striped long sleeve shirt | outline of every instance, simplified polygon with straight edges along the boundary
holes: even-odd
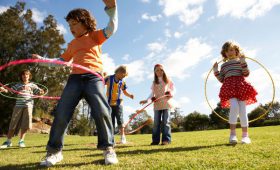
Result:
[[[246,62],[244,63],[241,62],[237,60],[231,60],[222,64],[221,69],[220,71],[215,71],[214,74],[218,80],[222,83],[227,78],[233,76],[242,76],[246,77],[249,76],[249,70]]]

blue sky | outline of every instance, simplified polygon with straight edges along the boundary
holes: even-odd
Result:
[[[280,35],[279,31],[280,25],[280,0],[181,0],[118,0],[119,18],[119,29],[103,46],[103,60],[106,72],[112,73],[119,64],[126,64],[129,69],[129,76],[126,80],[130,92],[136,96],[134,100],[124,97],[125,119],[131,113],[141,107],[138,103],[149,95],[153,76],[153,64],[160,63],[164,65],[167,73],[174,81],[177,91],[174,98],[181,109],[183,116],[195,111],[206,114],[210,114],[211,110],[207,104],[204,95],[204,84],[205,78],[213,63],[221,59],[220,50],[224,42],[228,40],[233,40],[239,43],[247,56],[255,59],[264,65],[272,75],[276,86],[276,98],[279,102],[280,70],[279,60],[280,56]],[[58,22],[60,30],[67,42],[71,41],[73,37],[64,18],[72,8],[85,8],[91,11],[96,18],[99,28],[106,26],[108,19],[103,9],[105,4],[100,0],[58,0],[28,0],[26,7],[32,9],[35,21],[40,25],[44,17],[50,14],[54,16]],[[247,60],[251,73],[248,79],[256,88],[259,92],[258,99],[259,103],[248,107],[248,111],[262,103],[270,101],[272,97],[272,84],[268,76],[262,68],[254,62]],[[214,107],[218,101],[218,93],[221,85],[211,74],[207,86],[209,103]],[[5,10],[10,6],[15,6],[16,0],[0,0],[0,12]],[[152,106],[146,110],[153,116]]]

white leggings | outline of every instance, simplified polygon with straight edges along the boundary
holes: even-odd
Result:
[[[248,118],[246,112],[246,105],[245,101],[241,101],[235,98],[231,98],[230,101],[230,107],[229,120],[229,124],[235,124],[237,123],[237,119],[238,115],[239,115],[241,127],[248,127]]]

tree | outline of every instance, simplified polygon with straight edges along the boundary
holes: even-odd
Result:
[[[57,23],[53,16],[49,15],[44,21],[44,25],[37,29],[37,24],[32,19],[32,11],[29,9],[25,10],[25,2],[17,2],[15,6],[11,6],[8,10],[0,14],[0,66],[14,60],[30,58],[31,54],[35,53],[52,58],[60,56],[62,49],[61,45],[65,43],[63,36],[59,32],[57,28]],[[18,76],[19,72],[24,68],[29,68],[33,75],[33,81],[45,85],[48,89],[48,96],[59,96],[63,87],[69,72],[69,68],[62,67],[58,68],[41,67],[36,64],[26,64],[22,65],[12,66],[0,71],[0,82],[4,84],[19,81]],[[1,96],[0,103],[0,134],[6,133],[7,131],[9,119],[10,119],[15,100],[8,99]],[[34,112],[47,112],[54,106],[52,102],[45,100],[35,100],[35,105]]]
[[[151,117],[147,112],[148,111],[144,110],[142,112],[137,115],[137,116],[133,118],[131,122],[130,121],[129,126],[132,130],[136,129],[141,126],[152,118]],[[147,125],[149,126],[144,126],[142,129],[135,133],[150,133],[151,131],[151,127],[152,129],[151,125]],[[129,120],[136,114],[134,113],[129,116]]]
[[[217,128],[219,129],[228,128],[229,126],[227,122],[219,117],[212,111],[212,113],[210,115],[210,126],[215,129]],[[221,116],[226,119],[229,117],[229,108],[222,108],[220,103],[218,103],[216,108],[213,110]]]
[[[269,112],[266,117],[268,118],[266,119],[280,119],[280,103],[277,101],[273,103],[271,109],[270,108]],[[266,110],[268,110],[271,103],[272,102],[266,104],[262,107]]]
[[[179,109],[181,108],[176,107],[174,111],[174,112],[171,113],[172,130],[173,131],[180,131],[184,124],[184,117],[180,114],[183,112]]]
[[[248,119],[251,120],[258,118],[259,116],[264,114],[265,110],[262,106],[261,104],[260,106],[259,106],[253,110],[248,114]],[[263,123],[265,119],[265,117],[263,117],[259,119],[251,123],[250,122],[250,126],[254,126],[253,127],[257,126],[261,126]]]
[[[198,112],[194,111],[194,112],[189,114],[189,115],[184,118],[184,127],[186,131],[203,130],[204,130],[208,129],[210,120],[208,116],[203,114],[201,114]]]

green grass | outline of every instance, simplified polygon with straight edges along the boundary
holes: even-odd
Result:
[[[249,130],[252,144],[248,145],[243,145],[239,143],[236,146],[228,145],[228,134],[229,130],[218,130],[176,133],[172,133],[172,144],[165,146],[150,146],[151,139],[151,135],[133,135],[127,136],[128,144],[124,145],[117,145],[116,150],[120,163],[116,165],[105,166],[103,158],[102,152],[96,149],[97,137],[65,136],[65,146],[63,150],[64,160],[60,163],[51,168],[52,169],[120,169],[214,169],[258,169],[262,170],[267,169],[280,169],[280,126],[269,126],[271,127],[251,128]],[[38,162],[45,156],[45,147],[49,135],[27,134],[26,141],[27,148],[17,148],[18,137],[13,139],[14,147],[0,150],[0,170],[5,169],[46,169],[39,166]],[[237,131],[239,139],[241,135],[241,128]],[[120,141],[120,136],[116,136],[116,142]],[[4,142],[5,138],[1,138],[0,142]]]

